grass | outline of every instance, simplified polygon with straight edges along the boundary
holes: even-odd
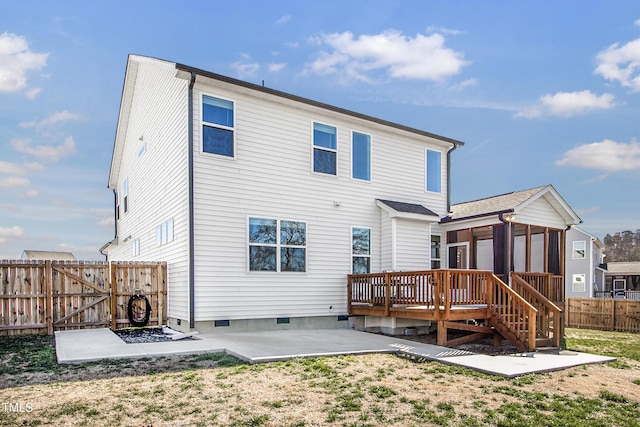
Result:
[[[29,413],[4,411],[0,404],[0,425],[118,425],[271,426],[400,426],[411,425],[442,426],[565,426],[584,425],[607,426],[640,426],[640,336],[569,329],[565,343],[568,349],[612,355],[620,359],[614,364],[585,366],[558,372],[524,376],[512,379],[488,375],[460,367],[388,355],[371,355],[300,359],[256,365],[247,365],[228,355],[212,354],[156,359],[115,361],[77,365],[56,365],[51,336],[0,337],[0,402],[29,403],[34,409]]]

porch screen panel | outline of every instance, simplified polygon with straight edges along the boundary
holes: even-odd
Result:
[[[549,244],[548,261],[548,265],[549,273],[552,273],[556,275],[561,275],[560,260],[560,244],[559,231],[549,230]]]

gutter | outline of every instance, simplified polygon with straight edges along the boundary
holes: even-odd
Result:
[[[189,310],[189,329],[195,329],[195,301],[194,297],[195,291],[195,274],[194,231],[194,158],[194,146],[193,133],[194,129],[193,118],[193,89],[196,78],[196,73],[191,70],[188,91],[188,208],[189,240],[189,258],[188,262],[189,268],[188,276]]]
[[[451,153],[457,149],[463,143],[456,141],[450,141],[452,144],[452,148],[447,151],[447,215],[451,215]]]

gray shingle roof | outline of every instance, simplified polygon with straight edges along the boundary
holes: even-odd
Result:
[[[424,205],[410,203],[393,201],[377,199],[382,203],[391,208],[399,212],[419,214],[438,217],[438,215],[429,209],[423,206]]]
[[[448,221],[477,217],[486,216],[503,212],[507,212],[511,211],[547,187],[543,186],[526,190],[513,192],[478,200],[452,205],[450,215],[445,219]]]

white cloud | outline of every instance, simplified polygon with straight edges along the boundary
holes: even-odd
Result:
[[[427,32],[430,33],[438,33],[450,35],[458,35],[462,33],[460,30],[446,28],[444,27],[429,26],[428,28],[427,26]]]
[[[32,88],[27,90],[26,89],[25,95],[27,98],[32,100],[36,98],[38,96],[42,89],[40,88]]]
[[[31,128],[35,127],[38,128],[54,124],[56,123],[69,121],[74,120],[78,120],[81,118],[80,114],[70,112],[66,110],[60,111],[62,112],[57,112],[46,118],[40,121],[22,122],[18,125],[23,128]]]
[[[19,196],[22,198],[34,198],[40,196],[40,191],[33,189],[31,189]]]
[[[282,70],[286,65],[286,63],[273,63],[268,65],[268,70],[271,72],[278,72]]]
[[[23,187],[27,187],[31,184],[29,179],[22,177],[17,177],[14,176],[10,177],[0,178],[0,188],[8,188]]]
[[[617,81],[624,87],[629,87],[635,92],[640,91],[640,37],[623,45],[616,43],[610,46],[606,49],[598,53],[596,57],[597,65],[594,73],[600,75],[606,79],[612,81]]]
[[[640,169],[640,143],[634,140],[629,143],[621,143],[606,139],[602,141],[583,145],[571,149],[564,153],[561,159],[556,162],[558,165],[569,166],[613,172],[625,170]]]
[[[469,87],[475,86],[478,84],[478,80],[474,78],[470,79],[468,79],[453,85],[449,88],[453,91],[459,92]]]
[[[277,25],[282,25],[290,21],[293,18],[288,14],[286,14],[279,18],[276,22]]]
[[[0,160],[0,173],[15,175],[22,175],[26,172],[24,168],[21,164],[7,162]]]
[[[45,161],[56,162],[61,158],[76,152],[75,143],[72,136],[68,136],[60,146],[39,145],[33,146],[31,143],[31,139],[18,139],[11,141],[11,143],[15,150],[19,152],[29,154]]]
[[[24,37],[6,32],[0,35],[0,92],[15,92],[24,89],[28,87],[26,75],[28,71],[39,70],[45,66],[48,55],[47,53],[35,53],[30,51],[28,43]],[[38,95],[31,90],[26,96]]]
[[[376,71],[385,71],[390,78],[440,81],[459,73],[468,62],[463,59],[463,54],[445,47],[445,39],[440,33],[427,36],[418,33],[414,38],[405,36],[397,30],[388,30],[379,34],[354,36],[351,32],[324,34],[318,37],[309,38],[309,42],[331,48],[329,52],[324,51],[320,52],[317,59],[307,65],[307,72],[319,74],[341,73],[344,80],[357,80],[371,82],[375,80],[371,74]]]
[[[114,217],[111,216],[103,219],[97,222],[96,224],[102,227],[106,227],[111,228],[115,225],[115,221]]]
[[[0,227],[0,243],[8,242],[9,238],[18,237],[24,235],[24,229],[18,226],[15,226],[11,227]]]
[[[242,79],[247,78],[252,78],[256,77],[260,67],[258,63],[254,62],[245,62],[239,61],[232,64],[231,63],[231,67],[235,70],[237,76]]]
[[[558,92],[553,95],[548,94],[541,97],[538,104],[522,109],[515,114],[515,117],[532,118],[538,118],[544,116],[552,116],[569,117],[589,111],[596,110],[609,109],[615,107],[614,96],[608,93],[605,93],[599,96],[587,90],[576,92]]]

